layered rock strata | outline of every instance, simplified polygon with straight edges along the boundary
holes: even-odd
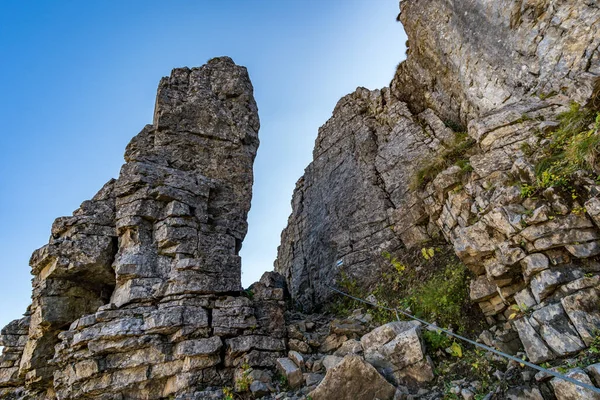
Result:
[[[593,2],[503,1],[492,4],[479,0],[459,2],[405,0],[401,2],[401,18],[409,38],[407,60],[400,64],[389,89],[371,91],[361,88],[339,101],[330,120],[319,130],[312,161],[297,184],[292,201],[292,213],[282,236],[275,269],[286,276],[292,296],[298,304],[306,308],[322,304],[332,292],[325,286],[334,284],[343,273],[365,284],[378,280],[380,253],[413,246],[436,234],[440,226],[434,223],[439,215],[408,187],[414,173],[437,154],[452,146],[453,131],[467,131],[481,151],[471,163],[481,178],[497,170],[510,170],[520,144],[533,142],[534,123],[514,124],[524,114],[542,118],[554,118],[572,100],[586,105],[598,95],[600,10]],[[535,98],[536,93],[544,97],[553,94],[563,94],[544,101]],[[466,207],[457,196],[452,196],[455,206]],[[471,214],[462,210],[463,220]],[[486,138],[487,132],[500,129]],[[488,163],[501,162],[497,167]]]
[[[314,159],[296,185],[292,201],[293,211],[283,232],[275,269],[286,277],[290,291],[297,304],[307,309],[322,303],[332,292],[324,285],[333,283],[342,272],[367,284],[377,279],[379,267],[375,261],[380,257],[382,250],[397,250],[402,244],[402,239],[409,243],[417,242],[427,234],[423,227],[396,226],[398,210],[409,211],[417,199],[409,189],[409,184],[420,160],[430,156],[445,143],[450,143],[455,136],[433,113],[427,112],[415,117],[405,104],[393,98],[388,89],[372,91],[359,88],[355,93],[345,96],[336,106],[333,117],[320,129],[313,154]]]
[[[30,314],[3,329],[1,339],[4,349],[0,365],[0,389],[8,395],[25,391],[33,398],[151,399],[177,395],[207,385],[231,385],[235,368],[245,363],[255,367],[273,366],[273,360],[285,350],[283,310],[284,282],[269,273],[254,287],[254,301],[241,295],[240,247],[246,233],[253,178],[252,167],[258,144],[259,119],[247,71],[226,58],[215,58],[202,67],[176,69],[159,84],[153,125],[148,125],[128,144],[119,178],[108,182],[92,200],[84,202],[72,217],[59,218],[54,223],[49,244],[36,251],[31,258],[34,289]]]
[[[481,0],[451,1],[433,0],[428,1],[404,0],[401,4],[401,19],[408,37],[408,57],[399,67],[391,84],[392,93],[417,113],[431,107],[442,119],[466,122],[470,119],[540,93],[561,93],[580,103],[585,103],[590,99],[596,80],[600,74],[600,11],[596,1],[510,0],[489,1]]]
[[[574,354],[590,345],[600,323],[600,316],[596,306],[600,292],[600,270],[598,261],[600,230],[594,221],[600,188],[594,181],[582,175],[576,185],[577,191],[566,192],[550,187],[531,197],[524,194],[522,187],[533,187],[536,183],[534,168],[535,160],[541,158],[545,139],[542,131],[549,126],[557,127],[556,116],[568,109],[569,99],[556,96],[546,101],[533,99],[503,108],[496,113],[471,121],[468,132],[477,142],[480,152],[469,158],[474,171],[466,176],[456,166],[445,170],[420,193],[428,214],[447,240],[454,245],[456,253],[477,276],[470,284],[471,300],[478,303],[491,324],[517,317],[514,324],[529,359],[536,363]],[[500,348],[504,346],[488,335],[485,342]]]
[[[408,0],[401,2],[401,18],[409,38],[408,59],[400,64],[389,89],[370,91],[361,88],[339,101],[330,120],[319,130],[313,160],[298,183],[292,201],[293,210],[283,234],[275,268],[285,276],[296,304],[308,309],[325,304],[337,282],[349,278],[367,288],[380,277],[381,251],[400,252],[439,235],[454,246],[457,255],[477,276],[470,284],[471,300],[478,303],[491,324],[502,324],[481,337],[489,344],[513,353],[520,349],[519,337],[531,361],[540,362],[573,354],[588,346],[600,324],[600,316],[594,306],[598,298],[600,238],[598,226],[600,185],[581,174],[574,194],[550,188],[533,199],[523,195],[521,188],[536,186],[535,165],[548,149],[548,136],[559,127],[559,114],[569,110],[571,102],[594,106],[598,94],[599,78],[600,10],[594,2],[504,1],[492,3],[481,1],[453,2]],[[452,149],[453,132],[448,127],[467,135],[473,143],[462,164],[446,168],[424,187],[408,186],[416,171]],[[519,320],[513,325],[503,325],[511,315]]]

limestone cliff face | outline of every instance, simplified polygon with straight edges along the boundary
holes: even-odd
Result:
[[[447,1],[439,0],[406,0],[401,2],[401,19],[408,37],[408,58],[399,67],[391,85],[394,96],[406,102],[415,113],[431,107],[443,120],[449,119],[465,123],[472,118],[540,93],[561,93],[582,104],[589,99],[595,80],[600,74],[600,12],[597,1],[511,0],[488,1],[484,0]]]
[[[2,331],[1,342],[5,347],[0,364],[0,397],[26,395],[35,398],[151,399],[180,394],[206,384],[228,384],[241,357],[252,364],[269,364],[269,354],[284,350],[282,309],[283,289],[267,276],[256,288],[255,302],[241,296],[239,251],[246,232],[253,178],[252,167],[258,144],[259,121],[252,86],[245,68],[235,65],[230,58],[215,58],[199,69],[177,68],[159,84],[153,125],[147,125],[128,145],[119,178],[108,182],[92,200],[86,202],[71,216],[55,220],[49,244],[34,252],[30,262],[34,273],[32,304],[25,318],[14,322]]]
[[[394,224],[397,210],[408,210],[417,200],[409,190],[409,183],[419,160],[432,154],[443,142],[452,140],[453,134],[434,114],[428,113],[418,116],[412,115],[407,106],[392,97],[389,90],[373,91],[358,89],[355,93],[344,97],[335,108],[333,117],[320,129],[313,154],[314,158],[297,184],[292,203],[294,210],[282,235],[282,243],[279,249],[276,270],[286,276],[290,290],[297,303],[306,309],[323,302],[331,292],[324,284],[332,284],[342,271],[366,284],[377,280],[378,264],[382,250],[394,250],[400,247],[402,236],[408,241],[416,240],[426,233],[418,229],[406,229]]]
[[[598,93],[600,28],[600,10],[594,1],[473,1],[404,0],[400,4],[402,21],[409,38],[407,60],[400,64],[389,88],[373,91],[359,89],[341,100],[330,119],[319,131],[312,162],[298,183],[292,201],[293,210],[283,234],[274,269],[286,276],[292,295],[298,304],[306,308],[322,304],[331,292],[325,286],[334,284],[344,273],[366,285],[377,279],[382,252],[416,245],[441,230],[452,244],[451,237],[437,221],[441,212],[428,206],[429,198],[407,187],[416,169],[450,146],[454,135],[446,126],[466,131],[476,143],[474,151],[479,153],[470,160],[479,180],[498,170],[510,170],[522,143],[534,146],[534,124],[514,125],[514,129],[501,129],[486,138],[487,132],[513,124],[525,113],[531,112],[532,117],[553,118],[572,101],[587,104]],[[476,216],[467,211],[453,211],[461,225],[469,225]],[[455,207],[469,208],[466,199],[453,198]],[[555,93],[560,95],[543,102],[536,97]]]
[[[409,38],[408,59],[399,66],[390,88],[373,91],[361,89],[341,100],[329,121],[321,128],[315,147],[314,158],[299,181],[292,200],[292,214],[284,231],[275,268],[286,277],[296,305],[309,309],[325,304],[333,292],[329,290],[347,276],[367,288],[380,277],[381,251],[400,252],[437,236],[445,239],[475,276],[469,283],[471,300],[479,305],[492,329],[479,336],[485,344],[513,354],[523,348],[529,360],[538,363],[570,356],[590,346],[600,325],[600,188],[597,178],[600,168],[595,161],[585,171],[580,164],[573,164],[568,191],[548,181],[557,177],[540,175],[535,166],[561,165],[555,150],[566,144],[554,141],[553,131],[571,129],[575,123],[560,114],[572,110],[573,103],[589,107],[588,117],[577,129],[589,139],[600,136],[600,125],[593,120],[599,108],[600,78],[600,9],[595,1],[440,1],[406,0],[401,3],[401,17]],[[465,132],[472,144],[462,165],[444,165],[433,176],[409,190],[410,177],[452,150],[454,134],[446,126]]]

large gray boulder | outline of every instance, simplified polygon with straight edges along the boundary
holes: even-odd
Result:
[[[343,400],[371,400],[376,399],[385,400],[391,400],[396,392],[396,388],[388,382],[379,374],[375,368],[358,356],[350,355],[345,357],[338,365],[327,371],[324,379],[309,395],[314,400],[328,400],[332,399]]]
[[[433,367],[425,352],[421,338],[420,323],[413,321],[395,321],[379,327],[363,336],[361,339],[365,360],[375,367],[386,377],[397,384],[417,384],[433,380]]]
[[[600,394],[597,393],[559,378],[554,377],[550,382],[557,400],[600,400]],[[565,373],[568,377],[591,386],[594,386],[589,377],[582,369],[574,369]]]

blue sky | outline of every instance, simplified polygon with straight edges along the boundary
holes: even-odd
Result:
[[[373,89],[388,85],[398,62],[404,58],[406,38],[400,24],[394,20],[398,12],[398,0],[127,0],[43,1],[3,0],[0,4],[0,110],[2,146],[0,192],[0,327],[22,315],[30,301],[31,288],[28,261],[33,250],[47,243],[53,218],[71,214],[83,200],[89,199],[107,180],[118,175],[126,143],[146,124],[151,122],[157,84],[173,67],[201,65],[214,56],[227,55],[248,68],[254,86],[261,122],[261,144],[255,164],[255,181],[249,232],[242,249],[244,287],[257,280],[265,270],[271,270],[282,230],[289,216],[291,195],[296,182],[311,159],[318,127],[327,121],[338,99],[361,85]]]

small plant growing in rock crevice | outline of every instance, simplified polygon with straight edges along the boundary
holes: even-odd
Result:
[[[531,185],[527,184],[523,184],[520,186],[520,190],[521,198],[529,198],[533,196],[537,191],[538,190],[536,186]]]
[[[453,165],[458,165],[463,173],[468,173],[473,170],[468,159],[467,155],[469,151],[475,143],[475,140],[468,136],[467,132],[456,132],[454,140],[451,145],[443,149],[435,156],[422,162],[422,166],[417,171],[410,186],[413,189],[422,189],[430,182],[434,180],[439,173]]]
[[[235,380],[235,387],[238,392],[245,392],[249,390],[253,379],[249,376],[252,371],[252,369],[249,364],[245,363],[241,367],[242,371],[240,376]]]
[[[223,388],[223,392],[224,400],[234,400],[234,393],[232,389],[228,387],[224,387],[226,388]]]
[[[429,352],[436,352],[439,350],[444,350],[450,346],[451,340],[444,333],[435,331],[425,330],[422,335],[424,341]]]
[[[537,162],[536,167],[537,187],[546,188],[552,187],[567,188],[571,186],[573,173],[579,170],[590,172],[598,172],[600,168],[600,113],[581,107],[578,103],[573,103],[569,111],[559,114],[558,118],[560,122],[559,128],[549,136],[550,144],[545,150],[544,156]]]

